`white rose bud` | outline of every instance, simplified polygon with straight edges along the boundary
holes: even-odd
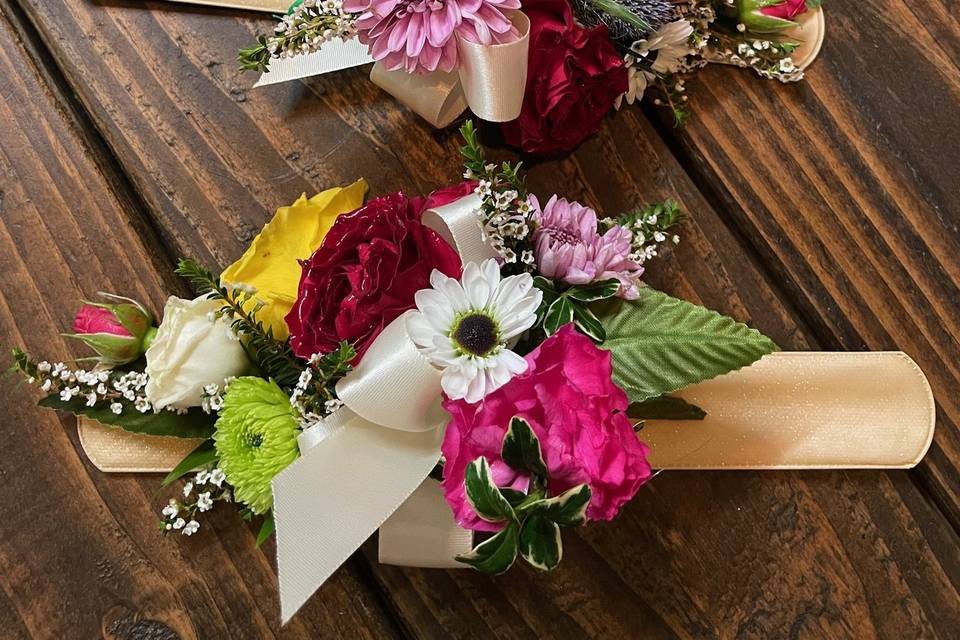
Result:
[[[166,303],[161,324],[153,342],[146,352],[146,373],[149,379],[145,389],[147,399],[157,410],[167,407],[176,409],[193,407],[202,405],[203,387],[212,384],[223,386],[227,378],[242,375],[249,370],[250,364],[242,345],[233,332],[228,319],[215,316],[216,312],[223,306],[221,302],[203,297],[190,301],[171,296]]]

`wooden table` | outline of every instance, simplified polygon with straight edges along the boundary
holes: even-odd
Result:
[[[73,422],[32,408],[35,391],[4,380],[0,489],[0,633],[3,638],[325,638],[329,637],[960,638],[960,342],[960,91],[958,6],[950,0],[865,0],[830,3],[826,46],[803,84],[783,86],[731,68],[709,68],[689,87],[696,114],[680,131],[655,112],[629,108],[608,119],[602,132],[567,158],[530,164],[530,187],[543,196],[556,191],[612,213],[653,199],[676,198],[692,216],[680,247],[648,270],[651,284],[750,322],[788,349],[904,349],[925,369],[939,404],[936,440],[922,465],[908,472],[663,473],[644,488],[617,521],[568,533],[562,568],[546,576],[521,567],[494,579],[469,571],[420,570],[377,565],[374,540],[353,556],[286,628],[279,630],[273,546],[254,549],[254,530],[229,509],[217,510],[201,536],[164,538],[157,534],[157,477],[101,474],[81,455]],[[458,179],[461,169],[454,130],[436,132],[366,81],[363,69],[256,91],[234,63],[236,49],[269,26],[269,18],[248,13],[128,0],[0,0],[0,342],[65,359],[80,352],[57,335],[68,328],[78,299],[104,289],[139,297],[159,311],[167,294],[187,292],[170,271],[176,257],[189,255],[217,268],[234,260],[277,206],[364,175],[378,194],[402,188],[419,194]]]

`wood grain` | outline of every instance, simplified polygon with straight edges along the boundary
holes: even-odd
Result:
[[[364,548],[365,564],[352,567],[375,580],[400,631],[414,637],[855,637],[953,637],[960,617],[958,536],[925,489],[904,473],[675,473],[662,474],[644,488],[619,520],[566,536],[564,564],[547,577],[522,568],[494,579],[466,571],[421,570],[377,565],[371,543]],[[458,179],[461,168],[452,131],[434,132],[367,83],[361,70],[249,92],[253,79],[236,72],[232,52],[269,23],[236,13],[153,4],[91,4],[52,0],[25,0],[20,4],[52,56],[51,66],[72,89],[130,185],[131,196],[169,254],[191,254],[217,267],[234,259],[276,206],[290,202],[300,191],[314,191],[365,175],[377,193],[402,188],[418,194]],[[695,217],[675,252],[650,267],[649,279],[655,286],[751,322],[789,350],[827,347],[821,316],[798,304],[764,254],[746,238],[730,212],[731,203],[693,174],[694,154],[671,137],[672,149],[640,111],[632,110],[610,119],[601,133],[563,161],[530,163],[529,184],[541,196],[557,192],[614,213],[647,200],[674,197]],[[203,565],[203,579],[217,584],[241,582],[240,567]],[[251,534],[227,521],[215,531],[238,548],[249,547]],[[351,616],[328,635],[378,634]],[[754,148],[776,133],[771,123],[741,134]],[[274,583],[246,578],[259,603],[269,601]],[[200,607],[189,612],[197,620],[228,614]],[[205,630],[204,637],[229,637],[221,622]],[[226,593],[219,601],[227,613],[243,608]],[[248,564],[266,563],[265,555],[235,553]],[[818,275],[820,254],[813,253],[806,269]],[[197,563],[196,550],[184,548],[182,558]],[[313,600],[328,598],[329,584]],[[152,550],[156,544],[145,538],[142,549]]]
[[[33,406],[38,392],[7,377],[3,382],[5,417],[0,428],[4,444],[0,465],[0,637],[72,638],[100,636],[119,639],[145,638],[274,637],[279,622],[275,576],[268,556],[255,549],[249,528],[230,508],[214,515],[204,536],[163,538],[158,532],[158,476],[100,474],[81,454],[72,419],[60,419]],[[0,142],[0,345],[23,345],[35,353],[65,360],[83,352],[57,335],[69,329],[78,300],[102,289],[125,292],[159,309],[168,293],[181,292],[160,242],[138,218],[136,210],[97,161],[97,150],[85,143],[78,127],[30,63],[8,20],[0,16],[0,119],[4,124]],[[388,637],[394,632],[371,587],[350,567],[338,573],[329,585],[286,630],[285,637],[344,636],[374,638]]]
[[[787,87],[760,81],[749,72],[726,68],[708,68],[691,89],[696,115],[685,129],[668,132],[688,171],[702,184],[725,219],[778,282],[787,300],[807,319],[818,341],[834,350],[903,349],[915,359],[929,378],[939,405],[937,439],[918,475],[956,529],[960,530],[960,307],[960,201],[957,197],[960,95],[960,24],[954,3],[866,1],[828,9],[828,38],[818,61],[808,70],[805,82]]]

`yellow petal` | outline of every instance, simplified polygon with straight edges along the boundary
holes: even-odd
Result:
[[[284,339],[289,335],[284,318],[295,302],[301,270],[298,260],[306,259],[317,249],[339,215],[361,207],[367,188],[367,183],[361,179],[347,187],[332,188],[307,199],[303,194],[292,206],[279,208],[272,220],[266,224],[243,255],[221,274],[221,284],[228,288],[252,289],[256,291],[255,298],[244,307],[249,312],[259,300],[264,305],[256,315],[265,327],[272,328],[274,337]]]

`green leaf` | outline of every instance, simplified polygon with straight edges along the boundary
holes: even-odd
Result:
[[[494,483],[491,475],[488,461],[483,456],[475,460],[468,465],[465,472],[465,487],[468,500],[478,515],[483,519],[489,522],[501,522],[515,517],[513,508]]]
[[[557,496],[537,501],[527,506],[525,510],[531,513],[538,513],[561,526],[580,526],[586,522],[586,511],[589,505],[592,494],[590,487],[585,483],[571,488]]]
[[[666,396],[661,396],[644,401],[630,404],[626,412],[629,418],[642,420],[703,420],[707,415],[704,410],[678,397]]]
[[[501,455],[505,463],[515,470],[522,471],[529,471],[543,478],[547,478],[547,471],[542,455],[540,444],[538,439],[527,421],[520,417],[513,417],[503,440]]]
[[[573,305],[574,311],[574,321],[577,328],[595,342],[602,343],[606,338],[606,332],[603,325],[593,312],[583,303],[576,303]]]
[[[203,442],[195,449],[180,461],[176,466],[164,479],[161,484],[161,488],[168,486],[188,473],[197,468],[208,464],[216,460],[217,456],[213,439],[208,439]]]
[[[570,299],[562,295],[554,301],[548,308],[543,321],[545,331],[548,336],[554,334],[560,327],[573,321],[574,315],[574,306]]]
[[[256,540],[256,547],[258,548],[275,532],[275,522],[272,511],[267,512],[265,516]]]
[[[504,487],[499,489],[501,494],[513,507],[516,507],[524,501],[527,497],[527,493],[513,489]]]
[[[456,556],[457,561],[467,564],[484,573],[495,575],[503,573],[513,565],[518,552],[518,525],[512,521],[505,529],[480,544],[467,554]]]
[[[607,339],[600,346],[612,353],[614,381],[625,390],[631,401],[641,402],[744,367],[778,348],[771,339],[744,324],[700,306],[675,298],[645,286],[635,301],[613,300],[598,314],[607,332]]]
[[[191,408],[186,413],[180,414],[167,410],[143,413],[136,410],[130,402],[121,401],[124,406],[122,414],[116,415],[107,407],[97,406],[88,408],[84,397],[76,397],[64,403],[58,396],[52,395],[38,401],[39,406],[90,418],[106,425],[119,427],[131,432],[145,435],[168,436],[183,438],[209,438],[213,435],[216,415],[204,413],[200,408]]]
[[[562,546],[560,530],[559,526],[541,514],[533,514],[526,519],[521,530],[519,540],[519,552],[526,561],[534,567],[540,570],[547,571],[553,570],[558,566],[562,556]]]
[[[570,297],[581,302],[593,302],[609,298],[613,296],[619,291],[621,284],[617,279],[611,279],[607,280],[595,282],[584,285],[576,285],[570,288],[565,294]]]

